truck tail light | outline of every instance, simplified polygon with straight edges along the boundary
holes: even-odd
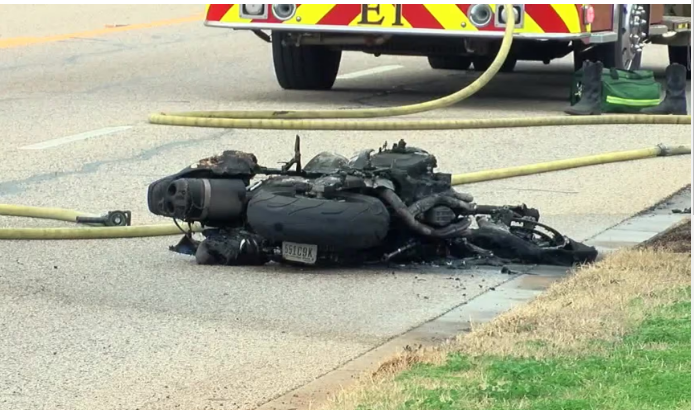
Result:
[[[583,20],[585,25],[589,25],[593,23],[595,16],[594,8],[591,6],[587,5],[583,7]]]

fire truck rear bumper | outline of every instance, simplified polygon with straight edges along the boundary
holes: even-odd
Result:
[[[328,33],[359,34],[418,35],[489,38],[503,38],[503,30],[499,31],[442,30],[416,29],[401,29],[370,27],[365,28],[357,27],[325,26],[303,25],[296,24],[288,25],[280,23],[228,23],[207,20],[204,24],[209,27],[228,28],[239,30],[264,30],[287,31],[306,33]],[[574,40],[591,39],[591,33],[516,33],[513,37],[524,39],[569,41]]]

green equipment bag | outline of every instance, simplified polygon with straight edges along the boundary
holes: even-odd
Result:
[[[655,80],[653,72],[649,70],[642,70],[630,71],[611,68],[604,68],[602,74],[602,113],[638,113],[642,108],[655,106],[660,103],[661,93],[661,85]],[[580,98],[582,85],[583,69],[579,69],[575,73],[572,83],[570,101],[573,106]]]

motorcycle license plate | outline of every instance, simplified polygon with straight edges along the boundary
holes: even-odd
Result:
[[[295,243],[291,242],[282,242],[282,257],[286,260],[308,264],[315,264],[317,259],[317,245]]]

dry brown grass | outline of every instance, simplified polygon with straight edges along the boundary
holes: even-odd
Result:
[[[591,340],[615,340],[642,321],[650,308],[677,300],[675,290],[691,284],[691,254],[684,250],[683,242],[690,243],[691,231],[689,223],[678,226],[677,235],[670,235],[672,242],[658,240],[656,248],[641,248],[618,251],[597,264],[579,269],[570,277],[553,285],[544,293],[528,304],[512,310],[447,344],[434,349],[410,349],[384,363],[376,374],[368,376],[353,388],[339,393],[327,407],[334,409],[354,409],[361,403],[369,403],[369,409],[391,409],[397,407],[413,394],[412,387],[407,390],[393,376],[417,363],[441,364],[449,352],[459,352],[473,356],[482,355],[539,356],[580,353]]]
[[[674,300],[677,296],[670,291],[691,284],[691,255],[643,249],[619,252],[607,258],[603,263],[582,269],[573,276],[556,284],[529,304],[507,313],[467,336],[459,339],[456,349],[475,355],[484,354],[525,355],[531,342],[542,342],[544,349],[532,349],[534,356],[539,352],[547,354],[566,353],[584,346],[587,341],[596,339],[612,340],[621,336],[636,323],[640,322],[650,307]],[[644,303],[634,308],[634,299],[640,299]]]

